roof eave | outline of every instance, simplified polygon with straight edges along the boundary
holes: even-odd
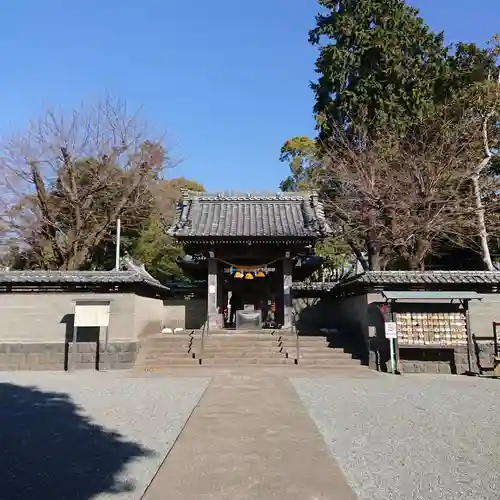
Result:
[[[237,236],[201,235],[190,235],[176,234],[175,238],[182,242],[225,242],[236,243],[242,241],[256,240],[260,242],[265,242],[272,243],[278,241],[286,242],[287,241],[314,241],[322,238],[322,235],[317,235],[297,236],[293,235],[279,236],[268,236],[246,235]]]

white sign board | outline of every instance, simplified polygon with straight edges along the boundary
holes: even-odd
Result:
[[[79,304],[77,303],[75,306],[74,327],[109,327],[110,304],[87,304],[83,303]]]
[[[212,285],[210,285],[208,290],[209,294],[215,294],[216,292],[216,286]]]
[[[388,339],[396,339],[397,337],[397,327],[395,322],[386,322],[385,325],[385,337]]]

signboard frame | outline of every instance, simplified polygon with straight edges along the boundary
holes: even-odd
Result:
[[[96,354],[97,360],[100,353],[100,340],[102,327],[105,329],[104,351],[105,357],[105,365],[107,366],[108,362],[109,324],[111,303],[111,299],[93,299],[89,300],[81,299],[75,299],[74,311],[73,334],[71,346],[71,355],[68,361],[68,371],[73,372],[75,369],[77,353],[77,331],[79,327],[99,327],[99,336],[96,347]]]
[[[396,322],[392,321],[386,321],[384,325],[386,339],[389,341],[390,351],[391,372],[394,374],[396,373],[395,344],[397,337],[397,326]]]
[[[397,339],[397,326],[396,322],[390,321],[389,322],[385,322],[385,337],[388,339],[393,339],[391,340]]]

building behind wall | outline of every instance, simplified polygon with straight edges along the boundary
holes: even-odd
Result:
[[[392,320],[398,324],[398,349],[401,367],[404,372],[425,372],[464,373],[469,370],[469,360],[474,373],[489,373],[493,367],[494,345],[493,322],[500,321],[500,272],[464,271],[435,271],[421,272],[399,271],[365,272],[337,283],[309,284],[295,284],[295,295],[314,297],[328,305],[328,319],[323,318],[323,324],[338,329],[338,334],[355,341],[373,369],[387,371],[389,360],[389,345],[384,332],[384,321]],[[468,332],[472,340],[469,359]],[[317,320],[321,318],[309,312],[309,316]],[[307,315],[307,307],[301,314]]]

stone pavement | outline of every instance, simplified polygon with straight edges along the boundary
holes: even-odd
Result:
[[[180,436],[144,495],[142,500],[269,500],[356,500],[355,496],[290,382],[287,377],[258,373],[221,372],[215,376]]]

